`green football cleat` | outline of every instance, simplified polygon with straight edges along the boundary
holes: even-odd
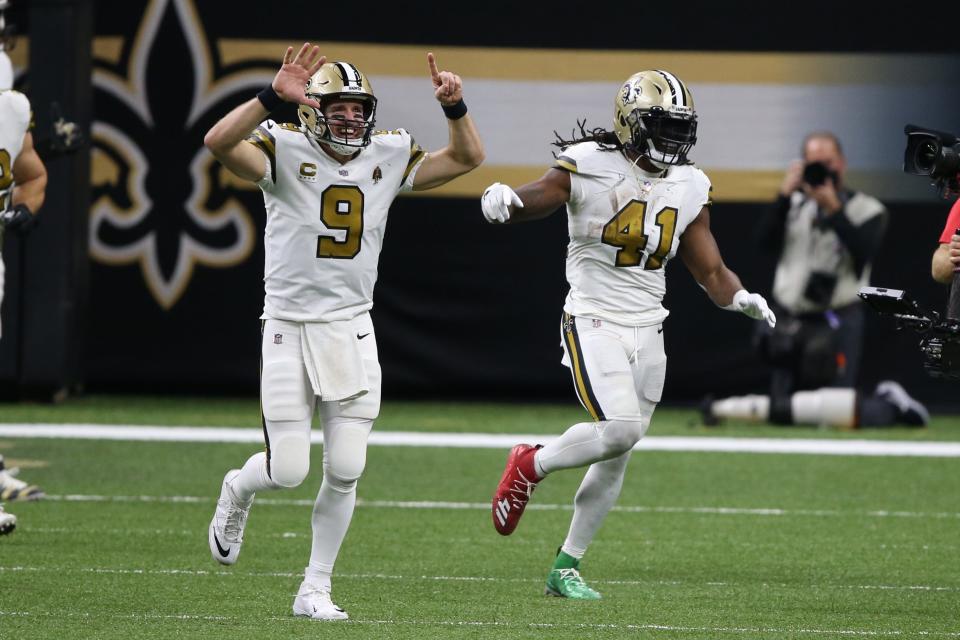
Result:
[[[559,568],[551,570],[548,576],[546,584],[545,595],[549,595],[574,599],[589,600],[601,599],[601,594],[587,585],[576,568]]]

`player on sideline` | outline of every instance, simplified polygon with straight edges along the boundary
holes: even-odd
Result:
[[[377,102],[368,79],[348,62],[326,63],[318,48],[305,43],[296,56],[290,47],[271,85],[221,119],[206,135],[205,144],[228,170],[263,189],[267,218],[265,234],[265,299],[262,327],[261,398],[266,449],[226,474],[207,538],[216,561],[233,565],[240,551],[245,523],[256,491],[301,485],[309,470],[311,418],[318,407],[324,435],[323,479],[312,513],[313,545],[305,576],[293,604],[293,614],[320,620],[347,619],[347,613],[331,601],[331,573],[354,510],[357,483],[365,466],[368,435],[379,412],[381,376],[373,325],[369,315],[388,209],[399,192],[437,187],[479,166],[484,156],[481,140],[463,102],[461,77],[438,69],[433,54],[427,54],[434,92],[447,118],[450,142],[439,151],[426,153],[405,130],[374,132]],[[299,104],[299,127],[264,119],[284,101]]]
[[[644,436],[662,392],[666,368],[662,330],[668,312],[663,306],[666,262],[677,254],[716,305],[776,324],[763,296],[745,291],[738,277],[723,262],[709,226],[710,181],[686,156],[696,141],[697,118],[690,91],[680,79],[664,70],[646,70],[633,75],[622,84],[614,98],[614,131],[581,129],[582,138],[557,143],[562,152],[543,178],[515,189],[496,182],[484,192],[481,203],[484,216],[490,223],[512,223],[545,218],[566,203],[569,232],[566,272],[569,285],[561,328],[564,362],[571,370],[576,393],[593,420],[574,425],[547,446],[523,444],[513,447],[492,502],[493,523],[500,535],[512,534],[536,485],[549,474],[559,470],[590,466],[575,496],[572,524],[547,579],[546,593],[576,599],[598,599],[601,595],[584,582],[578,569],[581,558],[619,495],[632,448]]]
[[[33,226],[34,216],[44,202],[47,173],[43,162],[35,150],[31,133],[32,117],[30,103],[25,95],[13,90],[13,68],[10,60],[0,43],[0,250],[5,230],[23,234]],[[29,500],[41,498],[44,494],[39,488],[14,477],[16,470],[7,470],[0,455],[0,500]],[[4,511],[0,504],[0,536],[14,530],[17,520],[14,515]],[[0,253],[0,303],[2,303],[4,284],[4,265]]]

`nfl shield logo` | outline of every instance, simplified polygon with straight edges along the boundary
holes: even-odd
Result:
[[[282,340],[283,336],[281,333],[277,333],[274,337],[274,344],[282,344]]]

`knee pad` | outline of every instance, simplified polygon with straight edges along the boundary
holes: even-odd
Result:
[[[277,484],[283,487],[292,488],[300,485],[308,474],[310,461],[310,447],[309,430],[305,433],[279,433],[271,438],[270,446],[270,477]]]
[[[603,423],[601,433],[601,438],[609,454],[621,454],[631,450],[636,443],[643,437],[649,424],[649,420],[641,415],[634,417],[608,420]]]
[[[329,442],[325,442],[324,461],[324,479],[333,486],[345,490],[351,490],[361,476],[365,468],[367,441],[372,424],[367,419],[334,424],[328,431],[330,435]]]

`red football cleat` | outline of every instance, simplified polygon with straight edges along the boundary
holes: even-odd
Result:
[[[514,531],[537,484],[542,478],[538,477],[534,469],[534,455],[541,445],[518,444],[512,449],[507,460],[505,469],[492,502],[492,513],[495,529],[503,536],[509,535]]]

